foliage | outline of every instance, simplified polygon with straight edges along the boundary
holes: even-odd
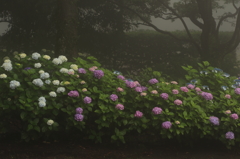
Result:
[[[125,142],[124,136],[129,133],[134,132],[151,135],[161,135],[162,138],[175,138],[184,140],[184,137],[191,138],[211,138],[223,141],[229,147],[240,141],[238,134],[240,132],[238,118],[240,111],[237,104],[240,92],[238,85],[233,85],[236,77],[232,77],[218,69],[211,67],[208,62],[199,63],[200,70],[198,71],[190,66],[182,67],[189,73],[185,77],[192,83],[180,86],[176,81],[165,81],[160,72],[149,70],[153,76],[145,79],[149,82],[141,83],[129,79],[125,80],[121,73],[117,71],[112,72],[101,67],[94,57],[89,57],[85,60],[78,58],[73,62],[67,62],[66,56],[60,56],[57,58],[50,59],[49,52],[44,52],[45,55],[34,53],[28,56],[22,53],[18,55],[12,60],[5,59],[1,69],[0,79],[1,89],[0,118],[1,134],[19,131],[22,135],[22,139],[27,141],[41,138],[52,137],[58,132],[64,132],[77,129],[80,132],[85,132],[90,139],[100,142],[104,136],[111,136],[112,141],[120,141]],[[200,91],[200,88],[208,88],[201,85],[208,85],[209,90]],[[207,97],[206,94],[214,94]],[[235,91],[231,86],[235,86]]]

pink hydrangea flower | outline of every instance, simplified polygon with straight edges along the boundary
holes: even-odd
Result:
[[[123,80],[125,79],[125,77],[121,75],[118,75],[117,78]]]
[[[189,91],[187,87],[180,87],[181,91],[186,92],[188,92]]]
[[[230,99],[231,97],[231,95],[227,94],[226,93],[225,98]]]
[[[182,103],[182,101],[178,99],[177,98],[174,102],[174,104],[179,105],[183,104]]]
[[[173,124],[169,121],[166,121],[162,123],[162,128],[166,129],[170,129],[172,125]]]
[[[236,120],[240,117],[237,116],[239,115],[235,113],[233,114],[231,114],[230,117]]]
[[[134,116],[138,118],[141,118],[143,115],[143,113],[139,111],[136,111]]]
[[[87,95],[84,99],[84,103],[86,104],[90,104],[92,101],[93,100],[89,97]]]
[[[112,94],[111,96],[110,94],[110,98],[112,101],[116,101],[118,98],[118,96],[116,94]]]
[[[176,89],[173,89],[172,92],[174,94],[178,94],[180,92]]]
[[[167,93],[162,93],[160,96],[165,100],[167,100],[169,96],[168,95]]]
[[[152,110],[153,114],[158,115],[156,114],[161,114],[162,113],[162,109],[158,107],[154,107]]]
[[[135,86],[140,86],[139,82],[138,81],[134,81],[134,83],[137,85]]]
[[[195,86],[191,84],[189,84],[188,83],[187,88],[192,89],[194,89]]]
[[[90,70],[88,71],[94,72],[96,69],[92,67],[88,69]]]
[[[78,91],[70,91],[68,94],[68,96],[73,97],[79,97],[79,95]]]
[[[136,87],[135,90],[137,92],[142,92],[142,88],[140,87]]]
[[[123,92],[124,91],[123,88],[119,87],[117,89],[118,92]]]
[[[239,95],[240,93],[240,88],[236,88],[235,91],[235,93]]]
[[[149,81],[150,84],[154,84],[158,83],[158,80],[155,78],[151,79]]]
[[[159,93],[155,90],[152,90],[151,92],[152,94],[156,94]]]
[[[171,81],[171,84],[173,84],[177,85],[179,83],[175,81]]]
[[[122,104],[118,104],[114,107],[119,110],[124,110],[124,106]]]
[[[142,96],[146,96],[148,94],[144,92],[141,92],[140,95]]]
[[[125,82],[127,87],[132,88],[136,87],[136,84],[132,81],[128,81],[128,80]]]
[[[231,111],[230,110],[226,110],[225,113],[226,114],[231,114]]]
[[[197,87],[194,89],[198,92],[202,90],[198,87]]]

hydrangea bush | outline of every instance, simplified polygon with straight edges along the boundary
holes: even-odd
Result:
[[[119,140],[125,142],[124,136],[128,133],[135,132],[143,134],[152,134],[166,138],[172,138],[183,139],[183,136],[198,138],[210,137],[224,142],[228,147],[240,142],[240,132],[238,115],[240,112],[238,101],[240,97],[240,88],[238,88],[240,83],[236,77],[232,77],[216,68],[211,67],[207,61],[200,65],[200,70],[193,69],[191,66],[183,67],[188,73],[185,78],[190,81],[184,85],[179,85],[177,81],[165,81],[160,72],[153,71],[150,77],[146,77],[146,82],[142,82],[126,79],[119,71],[112,71],[102,68],[94,57],[89,57],[85,60],[78,58],[73,62],[69,62],[65,56],[51,57],[46,54],[35,53],[28,55],[21,53],[16,56],[12,59],[5,59],[0,70],[1,98],[0,109],[0,130],[1,134],[14,131],[19,131],[22,135],[22,139],[28,141],[50,136],[59,131],[65,131],[76,129],[88,135],[88,138],[101,142],[103,136],[110,136],[113,141]]]

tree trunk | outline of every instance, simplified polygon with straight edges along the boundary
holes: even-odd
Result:
[[[55,53],[58,55],[67,55],[71,57],[72,58],[77,56],[78,50],[77,46],[78,34],[77,27],[78,29],[78,15],[77,0],[57,0],[57,36],[55,49]]]

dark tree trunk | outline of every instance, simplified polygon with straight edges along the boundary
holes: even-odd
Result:
[[[77,29],[78,27],[78,15],[77,0],[57,0],[57,36],[55,49],[55,53],[58,55],[67,55],[73,58],[77,56],[78,51],[77,47],[78,33]]]

